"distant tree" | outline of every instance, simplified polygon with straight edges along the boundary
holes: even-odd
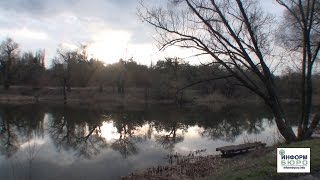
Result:
[[[38,50],[35,54],[35,56],[33,60],[31,72],[33,81],[32,82],[32,87],[35,88],[40,88],[42,85],[43,78],[45,67],[44,61],[45,57],[45,50]]]
[[[104,90],[104,85],[106,82],[106,73],[105,75],[106,69],[103,62],[97,59],[90,58],[90,65],[92,73],[91,77],[90,78],[90,82],[89,80],[90,85],[98,86],[99,91],[101,94]]]
[[[116,84],[117,68],[117,64],[111,64],[107,66],[106,65],[104,75],[105,81],[104,81],[106,85],[111,86],[112,88],[112,92],[115,93],[116,93],[116,86],[117,82]]]
[[[72,72],[77,60],[77,55],[78,55],[76,50],[70,50],[59,48],[57,51],[57,56],[54,61],[54,64],[57,65],[62,64],[63,66],[63,80],[66,87],[67,91],[71,91]]]
[[[17,56],[19,45],[14,41],[10,38],[8,38],[2,42],[0,46],[0,56],[1,70],[3,74],[3,81],[4,79],[3,86],[4,84],[4,89],[9,89],[10,86],[12,82],[12,67],[14,64]]]
[[[177,101],[177,96],[176,92],[181,85],[183,84],[185,79],[183,73],[183,68],[186,63],[181,59],[176,57],[170,58],[172,57],[167,57],[163,60],[159,60],[153,68],[154,73],[153,74],[153,78],[156,79],[153,83],[153,88],[157,93],[158,98],[165,99],[173,99]]]
[[[75,57],[75,64],[73,64],[71,73],[71,77],[72,81],[71,84],[76,85],[74,86],[86,87],[89,83],[91,80],[93,75],[96,70],[94,66],[94,64],[96,60],[91,58],[92,59],[89,59],[87,51],[87,45],[83,44],[74,52],[76,52]]]
[[[301,72],[297,72],[292,69],[288,67],[289,68],[284,69],[282,72],[281,76],[279,76],[277,81],[278,85],[277,86],[280,90],[280,92],[282,96],[291,100],[296,100],[300,99],[301,95]]]
[[[125,60],[121,59],[120,59],[116,66],[117,70],[116,80],[114,81],[116,81],[117,91],[120,94],[125,94],[125,87],[127,82],[128,76],[127,70],[126,67],[127,62]]]
[[[58,82],[58,84],[62,86],[63,92],[63,96],[64,104],[67,104],[67,76],[68,78],[67,73],[66,66],[60,62],[60,61],[57,57],[53,59],[53,66],[52,70],[53,72],[53,76]]]
[[[31,85],[33,89],[37,89],[41,87],[43,83],[43,78],[45,70],[44,61],[45,55],[45,51],[43,50],[39,50],[34,53],[32,52],[24,52],[15,64],[14,69],[15,76],[15,80],[24,85]]]
[[[105,70],[104,63],[98,60],[99,59],[89,58],[87,54],[87,45],[81,45],[78,49],[72,50],[64,49],[62,48],[58,49],[57,54],[53,61],[53,66],[52,71],[58,81],[66,91],[71,91],[71,86],[83,87],[87,87],[89,84],[94,86],[98,85],[101,93],[103,90],[103,85],[106,81],[105,77]],[[65,100],[67,92],[63,91],[65,95]]]
[[[44,64],[45,52],[44,50],[39,50],[34,53],[32,52],[23,52],[21,56],[17,58],[11,72],[12,72],[12,78],[15,84],[31,86],[32,87],[32,91],[36,101],[40,100],[39,99],[39,90],[44,86],[45,76],[45,68]]]

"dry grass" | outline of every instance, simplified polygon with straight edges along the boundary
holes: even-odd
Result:
[[[126,89],[126,93],[123,95],[114,92],[112,88],[105,88],[103,92],[99,92],[99,88],[95,87],[88,88],[72,88],[70,92],[67,91],[67,104],[103,104],[124,105],[145,104],[146,102],[143,88],[130,88]],[[58,103],[63,103],[63,92],[61,87],[49,87],[43,88],[37,91],[33,91],[31,87],[25,87],[13,86],[8,90],[4,90],[0,87],[0,103],[6,103],[10,104],[12,103],[16,104],[35,103],[38,98],[39,102],[49,103],[47,102]],[[148,99],[151,104],[154,100],[150,98]]]
[[[245,179],[261,179],[286,178],[294,176],[302,176],[305,174],[277,174],[276,149],[278,147],[311,147],[311,171],[316,172],[320,170],[320,139],[314,139],[305,141],[293,143],[289,145],[283,144],[256,150],[249,153],[233,157],[234,158],[222,158],[218,156],[208,155],[209,156],[185,155],[186,156],[177,155],[173,160],[174,163],[164,166],[159,166],[147,169],[143,171],[133,173],[121,179],[157,179],[172,179],[176,180],[185,179],[238,179],[236,180]]]
[[[227,102],[230,100],[228,99],[224,96],[217,92],[215,92],[211,94],[206,96],[199,97],[195,100],[200,104],[211,104],[216,103]]]

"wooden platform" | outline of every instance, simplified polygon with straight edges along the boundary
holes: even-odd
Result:
[[[266,144],[264,143],[259,142],[256,142],[252,143],[248,143],[236,145],[227,146],[216,148],[216,151],[220,151],[223,155],[230,155],[242,153],[244,152],[248,152],[249,150],[261,148],[266,146]]]

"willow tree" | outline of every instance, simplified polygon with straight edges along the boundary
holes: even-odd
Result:
[[[315,62],[319,60],[320,38],[320,0],[277,0],[278,3],[285,8],[285,19],[283,22],[281,30],[279,34],[280,40],[286,49],[291,53],[298,54],[297,59],[301,64],[300,68],[301,70],[301,108],[302,112],[298,126],[298,137],[303,139],[311,136],[319,121],[319,115],[314,116],[314,120],[310,123],[312,113],[311,109],[312,105],[313,86],[312,77],[313,69]]]
[[[274,76],[270,65],[271,57],[270,53],[271,35],[270,27],[274,25],[272,16],[263,12],[257,1],[249,0],[169,0],[167,5],[160,4],[159,7],[151,7],[143,2],[139,14],[142,20],[155,27],[157,34],[157,40],[163,49],[173,46],[196,49],[199,55],[205,55],[211,58],[213,63],[217,63],[228,71],[227,79],[231,77],[237,80],[237,85],[244,86],[264,100],[274,115],[276,124],[281,135],[289,142],[297,139],[289,120],[286,116],[276,87],[274,81]]]

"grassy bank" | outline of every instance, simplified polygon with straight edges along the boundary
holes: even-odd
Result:
[[[171,104],[176,103],[174,98],[175,92],[172,91],[169,95],[160,95],[158,91],[152,90],[148,91],[148,95],[146,97],[146,92],[144,88],[135,88],[133,87],[125,89],[125,94],[118,94],[114,88],[110,87],[105,87],[102,92],[98,87],[87,87],[83,88],[75,87],[66,92],[68,104],[104,104],[106,103],[116,105],[143,105],[147,103],[151,104],[160,103]],[[15,104],[25,104],[41,102],[48,103],[64,103],[63,89],[60,87],[45,87],[38,89],[33,89],[32,87],[24,86],[11,86],[9,90],[0,89],[0,103]],[[255,96],[242,98],[227,98],[219,93],[214,93],[207,95],[202,95],[196,90],[189,89],[184,91],[182,99],[179,99],[182,104],[193,105],[220,106],[228,104],[243,102],[259,102]]]
[[[320,139],[314,139],[301,142],[296,142],[289,145],[282,144],[257,150],[252,152],[240,155],[230,158],[222,158],[218,156],[211,155],[205,156],[190,156],[188,155],[179,157],[180,160],[171,165],[154,167],[140,172],[136,172],[122,179],[173,179],[177,180],[184,179],[202,179],[209,180],[213,179],[242,180],[253,179],[251,180],[272,179],[289,179],[295,176],[304,176],[307,174],[277,174],[277,162],[276,157],[277,147],[311,147],[311,173],[315,173],[320,171]]]
[[[113,88],[106,88],[101,92],[98,87],[88,87],[86,88],[72,88],[71,91],[67,91],[66,94],[68,104],[102,104],[125,105],[134,105],[139,104],[144,105],[148,100],[148,103],[152,103],[156,100],[153,98],[145,99],[144,88],[134,88],[126,89],[126,94],[119,94],[115,92]],[[60,87],[45,87],[34,91],[31,87],[21,86],[12,86],[9,90],[5,90],[0,87],[0,103],[15,104],[26,104],[39,102],[42,103],[58,103],[63,104],[64,102],[63,89]],[[165,101],[162,102],[166,103]]]
[[[300,142],[296,142],[289,145],[284,144],[271,147],[263,151],[260,151],[249,154],[240,159],[236,160],[239,162],[230,165],[230,166],[225,168],[218,172],[210,175],[204,179],[232,179],[239,180],[244,179],[242,180],[253,179],[280,179],[289,177],[294,176],[302,176],[306,174],[277,174],[277,163],[276,156],[277,158],[276,149],[278,147],[286,147],[295,148],[310,147],[311,151],[311,173],[316,173],[314,172],[320,171],[320,139],[314,139]]]

